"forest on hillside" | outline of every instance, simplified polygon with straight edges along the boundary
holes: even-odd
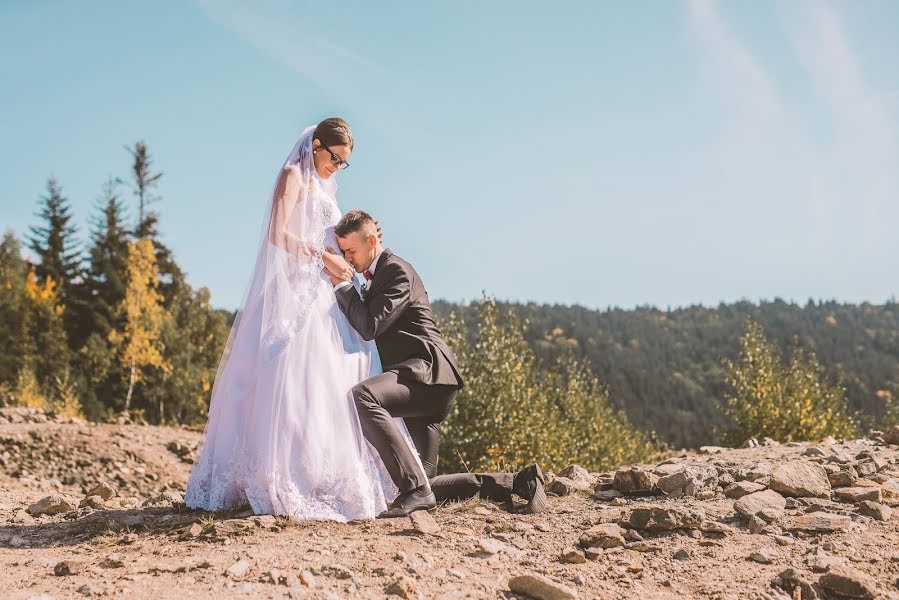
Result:
[[[502,304],[527,322],[525,337],[542,359],[550,360],[569,352],[586,361],[608,389],[612,404],[624,410],[637,428],[655,431],[660,439],[675,447],[693,447],[720,441],[717,430],[728,425],[723,402],[728,390],[724,359],[735,359],[740,349],[740,337],[748,317],[761,325],[770,341],[786,353],[798,347],[815,353],[822,366],[826,378],[845,387],[850,408],[859,411],[862,428],[879,426],[892,400],[899,395],[899,306],[893,299],[882,305],[808,301],[804,306],[778,299],[758,304],[744,301],[712,307],[694,306],[666,311],[653,307],[595,310],[577,306],[534,304]],[[463,313],[474,308],[439,301],[434,308],[444,318],[454,311]]]

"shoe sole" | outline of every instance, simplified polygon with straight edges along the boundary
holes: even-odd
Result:
[[[536,514],[542,512],[547,508],[548,502],[543,483],[545,480],[543,473],[539,466],[535,464],[534,467],[536,471],[536,479],[537,485],[534,496],[528,503],[525,511],[529,514]]]

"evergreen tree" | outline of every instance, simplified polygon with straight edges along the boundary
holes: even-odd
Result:
[[[100,213],[93,221],[94,228],[91,234],[91,245],[88,252],[90,263],[87,279],[87,284],[90,291],[91,323],[91,330],[105,337],[108,336],[109,331],[117,326],[115,313],[125,296],[127,281],[129,231],[126,226],[123,204],[118,194],[116,179],[110,178],[104,186],[103,204],[99,208]]]
[[[54,295],[65,309],[64,324],[68,339],[75,345],[82,336],[80,330],[80,318],[83,312],[83,299],[78,289],[83,281],[81,252],[76,237],[77,229],[71,222],[72,218],[69,203],[56,179],[51,177],[47,183],[47,195],[41,198],[42,204],[40,211],[37,215],[44,221],[41,225],[30,228],[31,234],[28,240],[28,246],[35,254],[38,260],[35,270],[38,282],[44,283],[50,280],[54,282]]]
[[[0,244],[0,339],[4,340],[3,347],[0,351],[0,384],[14,386],[18,378],[18,373],[22,366],[26,350],[26,340],[24,328],[26,303],[25,287],[29,266],[21,254],[21,243],[12,231],[6,231]]]
[[[133,192],[138,202],[138,217],[134,236],[139,239],[148,239],[152,241],[159,275],[159,290],[162,295],[164,307],[169,307],[185,282],[183,273],[175,261],[171,251],[160,239],[157,227],[159,218],[157,213],[150,209],[150,205],[159,202],[161,198],[156,191],[163,173],[152,171],[153,159],[144,141],[138,141],[132,147],[126,147],[132,157],[131,184]]]

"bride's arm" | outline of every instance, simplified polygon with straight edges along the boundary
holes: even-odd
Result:
[[[270,242],[295,256],[309,258],[320,256],[324,264],[324,270],[331,275],[340,275],[346,278],[351,278],[353,273],[352,269],[341,255],[322,248],[317,248],[312,244],[289,231],[288,226],[291,217],[298,204],[302,201],[304,184],[300,168],[295,165],[288,165],[282,171],[277,181],[269,235]]]
[[[269,231],[269,241],[274,245],[293,255],[310,258],[321,252],[316,250],[311,244],[288,231],[288,225],[290,218],[299,202],[303,184],[299,167],[295,165],[288,165],[281,171],[276,185]]]

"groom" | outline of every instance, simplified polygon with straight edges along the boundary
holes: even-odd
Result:
[[[403,517],[417,510],[435,508],[438,499],[462,499],[477,495],[499,501],[511,501],[513,493],[527,500],[530,512],[540,512],[546,505],[542,473],[536,464],[516,473],[467,473],[436,476],[441,422],[446,418],[463,383],[455,357],[436,326],[424,284],[410,264],[383,247],[374,220],[365,211],[353,210],[344,215],[335,227],[338,244],[346,259],[367,281],[361,298],[349,278],[331,277],[339,306],[351,324],[364,339],[376,341],[383,367],[383,373],[363,381],[352,390],[364,435],[378,452],[400,493],[381,517]],[[421,460],[423,472],[394,421],[394,417],[403,417]]]

